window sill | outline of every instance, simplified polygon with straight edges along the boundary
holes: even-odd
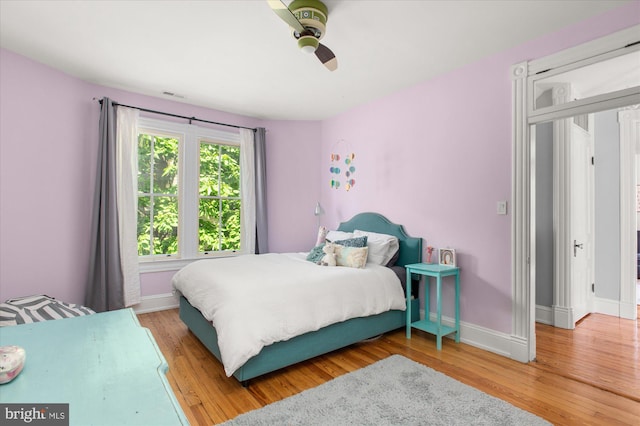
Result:
[[[204,255],[196,258],[182,259],[172,259],[160,258],[152,260],[139,261],[139,273],[145,273],[161,272],[172,271],[177,271],[189,264],[198,260],[222,258],[227,257],[233,257],[243,254],[241,253],[233,253],[227,252],[223,254],[209,255]]]
[[[139,262],[139,272],[142,273],[158,272],[171,271],[176,271],[182,268],[190,263],[200,259],[171,259],[167,260],[163,260],[143,261]]]

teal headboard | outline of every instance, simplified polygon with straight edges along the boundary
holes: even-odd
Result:
[[[368,212],[369,213],[361,213],[356,215],[349,220],[340,224],[336,230],[347,232],[352,232],[357,229],[365,231],[381,233],[392,235],[397,237],[399,241],[399,257],[395,265],[403,266],[414,263],[418,263],[422,261],[422,238],[416,238],[408,236],[402,225],[394,224],[380,214]]]

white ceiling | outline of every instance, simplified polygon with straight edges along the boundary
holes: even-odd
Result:
[[[166,99],[166,91],[185,97],[174,100],[254,117],[276,119],[323,119],[374,99],[421,82],[566,26],[625,4],[629,0],[555,0],[387,1],[324,1],[330,11],[326,34],[322,41],[337,55],[339,66],[335,72],[327,71],[315,57],[299,51],[287,25],[272,12],[265,0],[201,1],[28,1],[0,0],[0,46],[16,52],[90,82]]]

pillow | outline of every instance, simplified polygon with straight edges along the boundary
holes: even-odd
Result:
[[[364,236],[368,236],[367,245],[369,249],[368,262],[384,266],[388,264],[399,249],[399,242],[397,237],[391,235],[365,231],[355,230],[354,233],[354,237]]]
[[[343,266],[355,268],[364,268],[367,262],[368,247],[348,247],[339,245],[335,245],[336,262],[338,266]]]
[[[323,243],[322,243],[311,250],[305,259],[314,263],[318,264],[324,256],[323,248],[325,244]]]
[[[327,232],[326,239],[327,240],[331,242],[333,242],[339,240],[351,239],[354,235],[352,234],[354,233],[339,231],[332,230]]]
[[[357,237],[343,240],[333,241],[331,241],[335,244],[341,245],[347,247],[366,247],[367,245],[367,236],[363,236],[361,237]]]

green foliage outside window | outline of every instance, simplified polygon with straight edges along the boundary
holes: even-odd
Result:
[[[138,138],[138,254],[142,256],[147,255],[178,254],[178,228],[179,224],[178,193],[178,139],[147,134],[140,134]],[[200,146],[199,197],[199,217],[198,240],[200,252],[240,250],[240,148],[235,146],[202,142]]]
[[[240,149],[236,146],[222,145],[210,143],[200,143],[199,204],[199,248],[200,252],[240,250]]]
[[[178,250],[178,139],[169,137],[162,137],[146,134],[140,134],[138,138],[138,255],[167,254],[175,254]]]

